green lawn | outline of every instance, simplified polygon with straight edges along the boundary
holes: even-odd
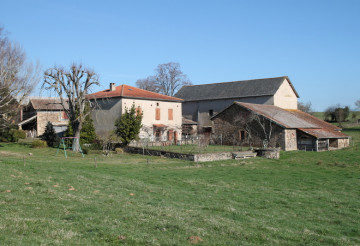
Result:
[[[87,155],[84,159],[78,156],[65,159],[63,155],[55,156],[56,149],[32,149],[25,145],[0,143],[0,245],[149,245],[188,245],[197,241],[198,245],[360,245],[360,127],[344,130],[353,136],[354,143],[349,149],[327,152],[281,152],[280,161],[257,158],[238,161],[232,160],[201,164],[173,159],[124,154],[103,157],[99,155]],[[95,156],[98,167],[93,166]]]

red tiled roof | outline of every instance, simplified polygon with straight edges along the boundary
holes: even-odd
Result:
[[[184,117],[182,117],[182,124],[185,125],[197,125],[198,123],[189,119],[187,119]]]
[[[335,126],[304,112],[297,110],[283,109],[272,105],[254,104],[238,102],[235,102],[235,104],[239,105],[267,118],[276,123],[286,128],[293,128],[298,129],[304,132],[317,138],[348,138],[349,136],[339,131],[342,130]]]
[[[141,89],[127,85],[121,85],[114,88],[116,89],[112,91],[108,89],[87,95],[87,96],[90,99],[105,98],[120,97],[132,98],[149,99],[168,101],[179,101],[177,102],[183,101],[182,99],[161,94]]]
[[[167,126],[166,125],[162,124],[153,124],[154,127],[162,128]]]

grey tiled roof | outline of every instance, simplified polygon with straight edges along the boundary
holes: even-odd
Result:
[[[183,99],[187,101],[210,100],[215,99],[240,98],[246,97],[267,96],[271,96],[275,94],[284,80],[287,78],[296,95],[299,96],[287,76],[282,76],[284,77],[280,77],[261,79],[247,80],[239,81],[218,83],[198,85],[186,86],[182,87],[177,93],[175,97]]]
[[[238,102],[234,102],[233,104],[216,115],[212,119],[219,117],[223,113],[229,108],[233,106],[233,105],[237,105],[247,109],[259,115],[261,115],[281,126],[285,128],[298,129],[311,135],[317,138],[348,138],[349,136],[339,131],[342,130],[341,129],[302,111],[293,109],[283,109],[276,106],[270,105],[255,104]]]
[[[63,110],[63,107],[62,107],[60,98],[30,98],[30,103],[35,110]],[[68,105],[65,101],[65,107],[68,108]]]

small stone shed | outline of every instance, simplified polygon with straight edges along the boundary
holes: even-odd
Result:
[[[28,137],[36,137],[41,135],[44,133],[47,122],[50,121],[53,125],[56,132],[61,135],[66,131],[69,120],[67,115],[64,111],[62,106],[60,102],[60,98],[30,98],[28,104],[21,109],[20,116],[22,122],[18,123],[19,128],[26,131]]]
[[[262,146],[264,138],[264,132],[271,135],[269,145],[271,147],[278,147],[286,151],[293,150],[300,150],[319,151],[344,148],[349,146],[349,136],[341,132],[341,129],[317,118],[311,115],[296,109],[284,109],[276,106],[270,105],[255,104],[238,102],[233,102],[235,103],[211,118],[215,135],[222,135],[223,144],[234,144],[234,141],[242,142],[245,145]]]

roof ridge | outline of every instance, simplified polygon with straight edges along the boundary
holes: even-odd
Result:
[[[166,95],[159,93],[147,90],[132,86],[128,85],[125,86],[129,87],[137,89],[135,90],[140,90],[145,92],[147,93],[151,93],[163,96],[170,98],[177,99],[181,99],[176,97],[175,97],[167,95]]]
[[[155,100],[176,101],[183,101],[183,99],[172,96],[165,95],[155,92],[142,89],[132,86],[124,84],[117,86],[115,86],[115,91],[107,90],[100,91],[87,95],[90,98],[107,98],[116,97],[131,98],[148,99]]]
[[[281,78],[288,78],[288,76],[280,76],[278,77],[263,78],[257,79],[239,80],[235,81],[222,82],[210,83],[204,84],[190,85],[186,85],[182,87],[185,87],[199,86],[206,85],[223,84],[228,83],[233,83],[249,81],[260,80],[274,79]]]

